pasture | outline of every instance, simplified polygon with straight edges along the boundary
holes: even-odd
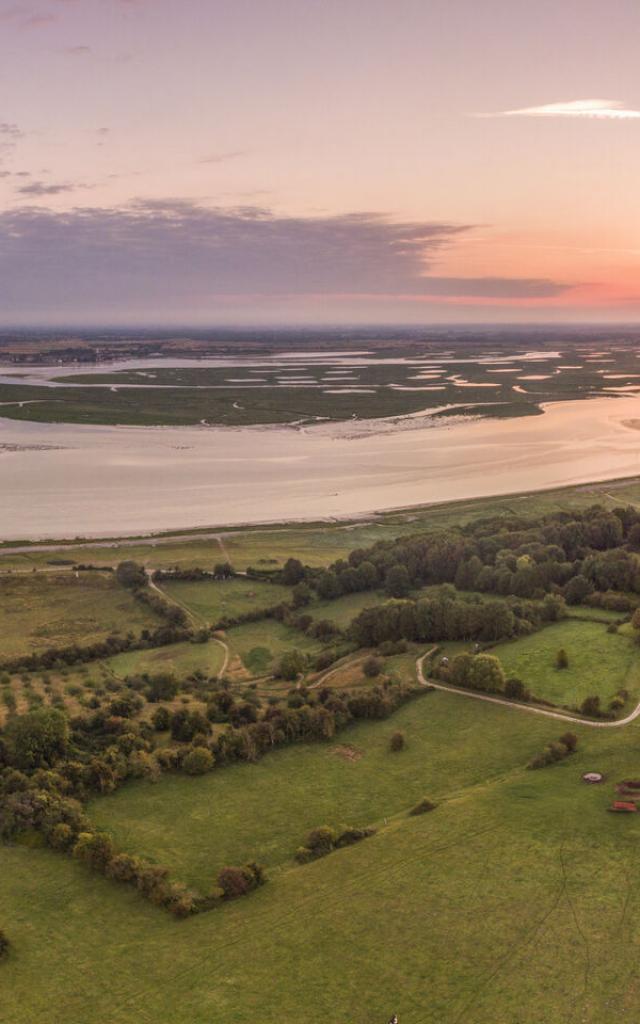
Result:
[[[0,656],[9,657],[38,651],[51,647],[61,647],[74,643],[89,644],[113,634],[125,634],[130,631],[139,633],[143,628],[157,626],[158,620],[148,609],[136,602],[130,594],[119,586],[111,574],[58,572],[59,573],[0,575]]]
[[[628,635],[608,633],[605,623],[569,619],[549,626],[530,636],[495,646],[491,650],[501,661],[507,676],[517,676],[534,695],[561,705],[579,706],[587,696],[598,695],[604,708],[620,688],[628,690],[630,697],[629,708],[640,699],[640,660],[637,647]],[[556,654],[562,648],[568,655],[568,668],[556,668]]]
[[[162,581],[161,588],[171,599],[189,611],[200,621],[209,624],[216,623],[220,618],[240,616],[248,612],[257,611],[291,600],[291,592],[289,588],[274,583],[240,577],[236,577],[226,580],[180,581]]]
[[[640,821],[606,814],[610,787],[584,787],[579,774],[595,766],[615,779],[637,773],[638,726],[609,731],[578,727],[580,751],[560,765],[532,773],[522,767],[529,756],[555,734],[554,723],[446,694],[429,694],[386,722],[365,724],[339,740],[358,745],[364,755],[355,763],[342,762],[325,747],[290,749],[240,771],[230,768],[174,789],[172,778],[152,787],[134,787],[131,808],[126,807],[127,791],[100,802],[117,830],[173,859],[173,865],[206,882],[222,854],[244,856],[264,847],[273,864],[268,884],[254,896],[184,922],[175,922],[128,889],[97,877],[61,854],[18,846],[0,848],[0,918],[14,943],[2,969],[4,1015],[14,1024],[124,1024],[170,1019],[177,1024],[208,1024],[211,1019],[246,1024],[299,1021],[302,1006],[305,1024],[350,1020],[357,1024],[379,1024],[396,1011],[404,1024],[455,1024],[466,1019],[483,1024],[563,1024],[568,1020],[613,1024],[638,1015],[640,1000],[629,952],[640,939],[640,894],[633,875]],[[304,867],[289,860],[306,824],[359,816],[378,825],[377,836]],[[427,793],[441,804],[432,814],[410,819],[406,813],[414,798]],[[402,723],[409,745],[394,761],[385,744],[390,731]],[[322,764],[335,800],[319,803],[314,771]],[[263,834],[249,830],[257,808],[269,823]],[[277,795],[276,781],[288,783],[289,801]],[[141,832],[141,810],[156,832]],[[187,786],[194,789],[181,820],[181,808]],[[193,851],[183,831],[186,823],[195,836]],[[161,817],[170,833],[163,840]]]

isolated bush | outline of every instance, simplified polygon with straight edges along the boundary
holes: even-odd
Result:
[[[363,674],[368,678],[374,678],[380,675],[383,667],[383,662],[378,658],[372,655],[365,659],[362,668]]]
[[[4,957],[8,952],[10,945],[9,939],[4,931],[0,928],[0,958]]]
[[[402,731],[396,731],[391,735],[390,742],[390,750],[393,752],[401,752],[406,746],[405,735]]]
[[[214,765],[214,758],[210,751],[205,747],[199,746],[188,752],[184,758],[182,764],[183,770],[190,775],[195,776],[204,774],[212,769]]]
[[[557,669],[564,669],[568,668],[569,664],[569,659],[567,653],[563,647],[557,651],[555,658],[555,665]]]
[[[424,797],[409,811],[409,815],[414,816],[423,814],[433,810],[437,805],[426,797]]]

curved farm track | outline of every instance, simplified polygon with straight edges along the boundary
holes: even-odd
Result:
[[[512,709],[543,716],[566,722],[570,722],[595,728],[618,728],[628,725],[640,716],[640,703],[623,719],[612,721],[592,721],[582,717],[574,716],[561,712],[515,702],[502,698],[470,690],[465,690],[425,677],[423,667],[424,660],[435,652],[435,647],[416,659],[416,671],[419,684],[468,698],[504,706]]]

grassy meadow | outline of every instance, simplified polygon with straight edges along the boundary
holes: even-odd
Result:
[[[184,581],[162,581],[161,589],[174,601],[192,613],[200,620],[209,624],[214,623],[224,617],[233,617],[272,606],[291,599],[291,589],[274,583],[238,577],[226,580]]]
[[[105,638],[112,633],[140,632],[142,628],[157,626],[158,619],[117,584],[110,574],[58,572],[43,574],[20,574],[0,576],[0,657],[10,657],[52,647],[61,647],[76,642],[86,644]]]
[[[132,892],[93,875],[60,854],[17,846],[0,848],[0,916],[15,944],[3,967],[3,1013],[14,1024],[124,1024],[171,1019],[176,1024],[204,1024],[214,1018],[246,1024],[302,1020],[314,1024],[328,1021],[379,1024],[396,1011],[404,1024],[455,1024],[468,1018],[480,1024],[563,1024],[567,1019],[604,1024],[635,1018],[640,1002],[630,951],[640,939],[640,892],[634,882],[640,820],[606,814],[612,780],[637,773],[640,729],[601,730],[578,727],[580,752],[561,764],[534,773],[524,770],[526,759],[556,734],[555,723],[439,693],[422,697],[390,721],[365,725],[340,738],[363,751],[359,761],[345,762],[325,747],[293,749],[237,772],[233,768],[179,788],[172,779],[105,799],[91,813],[109,816],[114,829],[173,858],[174,867],[206,880],[219,854],[246,856],[268,846],[273,867],[268,885],[249,899],[184,922],[173,921]],[[377,836],[307,866],[294,866],[289,859],[306,825],[357,817],[379,824]],[[441,800],[433,814],[407,818],[408,806],[423,793]],[[408,738],[407,750],[394,756],[387,750],[388,733],[401,722]],[[579,775],[592,767],[609,774],[605,787],[585,787]],[[322,763],[334,798],[325,802],[313,772]],[[180,814],[187,815],[195,837],[193,848],[180,834]],[[268,825],[262,834],[246,831],[256,812]],[[289,801],[276,793],[286,782]],[[56,935],[55,943],[42,941],[43,934]],[[202,799],[184,794],[189,785]]]
[[[615,1024],[640,1015],[640,992],[633,954],[640,941],[640,892],[635,871],[640,845],[640,815],[607,814],[617,781],[640,776],[640,720],[616,729],[577,724],[578,752],[537,772],[525,766],[567,727],[534,713],[435,690],[422,693],[384,721],[358,721],[327,742],[277,748],[255,764],[241,763],[194,778],[167,771],[156,783],[136,779],[87,805],[91,822],[112,835],[118,847],[167,866],[173,877],[206,892],[222,866],[256,859],[267,865],[268,884],[247,897],[179,922],[138,894],[23,836],[0,848],[0,927],[11,939],[9,955],[0,962],[0,1022],[10,1024],[360,1024],[385,1024],[395,1011],[402,1024]],[[131,557],[151,568],[211,566],[227,557],[237,567],[279,568],[291,556],[318,566],[378,540],[493,514],[507,515],[640,502],[640,480],[419,509],[352,524],[317,524],[121,542],[63,546],[60,558],[110,565]],[[57,554],[35,547],[23,552],[2,549],[0,568],[29,570],[0,575],[0,656],[140,629],[158,622],[107,574],[80,573],[52,563]],[[571,706],[596,693],[605,707],[620,687],[630,691],[623,715],[640,699],[640,657],[629,626],[608,633],[619,614],[572,607],[569,618],[524,638],[492,647],[509,676],[518,676],[538,697]],[[129,691],[125,677],[172,671],[184,686],[167,706],[203,709],[226,655],[214,640],[128,652],[90,664],[0,678],[0,718],[6,721],[9,693],[18,712],[53,702],[75,716]],[[268,678],[279,656],[294,648],[314,657],[326,644],[273,619],[228,628],[230,691],[241,700],[251,684],[260,696],[287,700],[296,684]],[[238,578],[228,581],[161,583],[164,594],[189,611],[194,625],[268,606],[290,596],[280,585]],[[322,825],[375,826],[374,837],[305,866],[293,861],[308,829]],[[362,608],[385,600],[382,591],[311,602],[309,613],[344,628]],[[322,687],[361,690],[376,683],[362,675],[363,650],[341,661]],[[423,650],[411,645],[406,652],[383,659],[384,672],[415,683],[415,659]],[[439,804],[434,812],[413,818],[408,812],[424,795]],[[580,778],[587,769],[605,773],[604,785],[588,787]],[[449,658],[471,646],[459,641],[441,645]],[[389,739],[401,729],[406,749],[392,754]],[[568,668],[554,667],[558,649],[568,652]],[[158,705],[145,704],[141,713],[147,720]]]
[[[637,646],[629,635],[608,632],[605,623],[569,619],[548,626],[535,634],[495,646],[491,652],[499,658],[507,675],[518,677],[534,695],[560,705],[579,706],[587,696],[598,695],[604,708],[620,689],[628,690],[630,708],[640,699],[640,660]],[[556,654],[562,648],[568,655],[568,667],[561,669],[556,667]]]

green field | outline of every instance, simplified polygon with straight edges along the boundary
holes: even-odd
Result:
[[[102,661],[108,671],[121,678],[132,675],[146,673],[170,672],[180,677],[198,670],[210,676],[216,676],[222,665],[224,656],[223,648],[218,643],[211,641],[205,644],[197,644],[186,642],[150,649],[126,652]]]
[[[534,635],[498,645],[491,650],[501,661],[507,675],[519,677],[534,695],[561,705],[579,706],[584,699],[591,695],[599,695],[605,708],[618,689],[623,688],[629,690],[631,707],[640,697],[640,658],[637,646],[628,635],[607,633],[606,624],[581,620],[566,620],[549,626]],[[555,668],[555,657],[561,647],[568,653],[569,665],[564,669]]]
[[[226,639],[233,654],[237,654],[250,672],[257,675],[270,671],[275,660],[287,650],[295,649],[311,654],[320,650],[320,643],[302,633],[274,620],[264,620],[257,622],[240,625],[227,631]]]
[[[162,581],[161,588],[169,597],[207,624],[216,623],[220,618],[238,616],[251,611],[263,609],[290,600],[291,592],[289,588],[272,583],[239,577],[226,580],[184,581]]]
[[[114,633],[125,634],[130,631],[137,633],[143,628],[157,625],[159,620],[142,605],[138,603],[107,574],[58,572],[60,573],[8,575],[0,576],[0,656],[12,656],[75,643],[88,644]]]
[[[380,833],[365,843],[301,868],[285,860],[311,815],[298,797],[292,816],[267,809],[270,795],[262,782],[260,813],[268,815],[278,844],[273,859],[286,861],[258,895],[179,924],[124,888],[98,878],[62,856],[23,847],[0,847],[0,918],[15,942],[3,968],[3,1013],[14,1024],[130,1024],[141,1020],[201,1024],[220,1019],[236,1024],[344,1021],[377,1024],[396,1011],[404,1024],[455,1024],[465,1019],[484,1024],[563,1024],[568,1020],[607,1024],[634,1018],[640,1004],[630,952],[640,939],[640,892],[633,882],[640,821],[605,814],[611,787],[584,787],[579,773],[595,766],[615,779],[637,772],[640,729],[600,730],[578,727],[583,750],[561,765],[534,773],[523,770],[525,759],[555,734],[554,723],[446,694],[430,694],[400,713],[410,746],[390,768],[384,740],[399,720],[363,726],[357,737],[365,756],[354,765],[335,765],[335,777],[369,773],[383,791],[350,796],[350,786],[339,785],[340,812],[375,816]],[[202,803],[194,853],[183,839],[172,846],[176,860],[209,878],[209,852],[198,845],[211,821],[211,848],[245,850],[248,841],[220,836],[228,813],[243,827],[257,801],[234,768],[193,784],[210,790]],[[313,787],[313,762],[330,755],[323,748],[282,753]],[[415,795],[436,794],[444,801],[434,813],[413,820],[404,816]],[[216,814],[208,804],[218,784],[237,802],[248,800],[246,815],[221,805]],[[281,775],[279,754],[246,772]],[[133,789],[131,817],[145,794],[161,794],[167,781],[155,789]],[[101,804],[115,810],[124,793]],[[153,796],[154,820],[163,801]],[[314,815],[334,808],[315,804]]]

